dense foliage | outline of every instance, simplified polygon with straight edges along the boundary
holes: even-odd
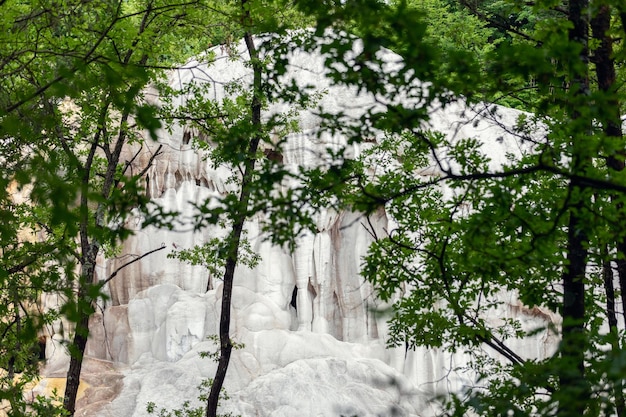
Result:
[[[154,2],[80,1],[54,2],[4,1],[0,3],[2,32],[0,46],[0,137],[3,144],[0,157],[4,169],[1,179],[2,228],[0,234],[2,249],[2,297],[7,298],[2,345],[3,354],[8,360],[3,377],[3,399],[10,401],[10,415],[41,415],[36,405],[25,405],[21,390],[25,383],[20,379],[14,384],[14,374],[19,371],[25,381],[37,375],[37,360],[33,360],[33,347],[45,333],[43,327],[61,316],[77,325],[73,333],[64,335],[72,355],[64,401],[64,411],[73,414],[82,360],[88,333],[88,321],[103,284],[95,281],[96,258],[105,251],[113,253],[116,245],[130,233],[123,227],[125,218],[132,210],[144,207],[148,200],[141,190],[142,175],[158,152],[146,142],[161,124],[156,107],[145,98],[146,85],[155,81],[162,70],[185,59],[186,54],[199,53],[202,31],[190,32],[193,20],[182,22],[182,18],[198,10],[199,3],[171,4]],[[58,311],[39,312],[44,294],[57,294],[64,300]],[[183,35],[189,39],[183,52],[173,44]],[[136,159],[140,153],[148,153],[148,158]]]
[[[247,216],[261,207],[248,211],[258,143],[266,138],[266,132],[281,125],[281,120],[261,126],[260,62],[256,57],[253,33],[280,32],[302,24],[307,20],[284,2],[251,2],[193,1],[177,3],[153,1],[47,1],[0,1],[2,33],[0,44],[0,69],[2,96],[0,103],[0,137],[4,143],[0,157],[5,168],[0,182],[2,215],[2,297],[5,301],[2,348],[3,353],[2,398],[8,400],[11,415],[39,415],[48,402],[25,403],[21,390],[37,376],[38,339],[45,333],[44,326],[61,319],[74,323],[74,327],[65,337],[71,357],[62,409],[45,411],[46,415],[74,413],[83,356],[89,332],[88,323],[104,285],[117,275],[119,268],[108,277],[96,276],[96,259],[103,254],[114,257],[118,246],[131,232],[124,223],[128,216],[144,211],[149,223],[170,226],[174,213],[164,213],[149,204],[143,189],[144,175],[162,149],[153,142],[158,128],[168,129],[172,123],[188,123],[198,127],[203,135],[208,128],[215,143],[223,143],[211,152],[216,164],[222,163],[245,174],[232,177],[242,190],[224,198],[227,209],[218,212],[200,211],[195,228],[218,222],[234,231],[225,241],[213,241],[216,247],[206,251],[222,256],[216,267],[227,269],[223,282],[230,282],[239,251],[241,228]],[[198,98],[195,108],[172,108],[172,97],[185,92],[175,91],[162,82],[170,70],[217,44],[231,44],[245,37],[256,76],[252,89],[241,90],[225,118],[222,113],[223,105]],[[60,295],[63,301],[57,310],[37,311],[46,294]],[[225,372],[228,360],[226,352],[232,347],[226,328],[221,355]],[[217,407],[217,396],[208,395],[209,409]],[[164,247],[157,247],[136,257],[134,262]],[[225,320],[228,324],[229,303],[224,302]],[[159,104],[154,101],[154,92],[159,92]],[[222,129],[219,133],[210,129],[217,126]],[[213,386],[222,384],[219,376]]]
[[[440,28],[430,29],[424,12],[432,3],[419,3],[417,8],[400,1],[392,7],[375,2],[350,2],[325,8],[317,17],[320,26],[356,27],[364,43],[362,55],[352,59],[343,53],[351,40],[341,36],[328,48],[335,61],[343,62],[347,71],[335,74],[336,81],[378,94],[381,102],[392,102],[383,113],[374,110],[345,132],[356,142],[373,135],[372,127],[388,134],[370,153],[391,156],[386,173],[373,179],[366,173],[372,157],[345,167],[341,179],[356,179],[346,205],[369,213],[383,204],[398,224],[374,244],[365,265],[365,275],[378,286],[382,299],[395,301],[391,324],[393,345],[409,344],[465,352],[471,357],[470,366],[480,381],[447,402],[445,414],[462,415],[471,411],[483,415],[622,415],[624,411],[623,377],[624,297],[626,279],[624,233],[624,146],[620,115],[624,92],[620,78],[624,60],[624,12],[622,2],[589,3],[577,0],[562,4],[555,2],[459,2],[448,16],[468,15],[479,29],[478,50],[471,51]],[[500,101],[505,96],[533,114],[521,113],[508,132],[521,143],[521,151],[494,169],[476,137],[446,137],[425,127],[434,105],[450,105],[457,97],[476,113],[473,123],[500,123],[499,107],[477,103],[477,99]],[[491,316],[504,302],[502,295],[512,293],[527,307],[558,313],[561,319],[542,329],[523,329],[519,319],[493,321]],[[557,352],[546,358],[529,357],[508,347],[515,338],[531,337],[535,332],[549,332],[561,340]],[[396,71],[384,71],[384,62],[375,60],[380,47],[387,47],[402,55],[404,66]],[[315,177],[326,190],[338,175]],[[417,99],[402,103],[392,101],[396,94]],[[434,175],[420,175],[429,165],[436,168]],[[368,57],[367,71],[363,71],[358,59]],[[494,350],[502,360],[492,360]]]
[[[390,343],[468,352],[480,383],[443,400],[443,414],[596,416],[624,414],[624,323],[626,279],[625,155],[621,115],[624,104],[626,9],[621,0],[586,1],[442,0],[381,2],[372,0],[320,1],[189,1],[175,4],[153,0],[93,1],[0,0],[0,159],[3,169],[0,179],[0,292],[3,319],[0,328],[1,399],[7,401],[12,415],[73,414],[89,319],[104,282],[95,282],[96,257],[103,253],[114,255],[116,246],[131,232],[124,228],[125,216],[148,205],[141,178],[160,150],[152,141],[157,129],[179,121],[212,138],[211,158],[232,168],[237,191],[226,196],[218,210],[201,204],[195,227],[221,223],[231,231],[226,239],[180,256],[223,272],[226,295],[245,240],[242,235],[244,220],[263,213],[276,242],[293,245],[298,230],[312,225],[307,208],[335,204],[367,214],[384,206],[397,226],[375,242],[364,265],[364,275],[375,284],[382,299],[394,302]],[[352,144],[379,137],[360,160],[345,159],[340,151],[334,167],[290,173],[260,153],[260,144],[280,149],[269,133],[297,131],[290,113],[265,120],[261,113],[271,101],[288,101],[296,111],[315,104],[310,92],[279,84],[288,50],[295,47],[322,48],[332,82],[375,94],[385,108],[371,107],[357,120],[326,114],[323,127],[344,133]],[[217,44],[231,44],[244,38],[253,74],[253,84],[240,87],[229,101],[217,103],[199,99],[180,109],[168,105],[174,92],[161,83],[164,72]],[[476,137],[449,138],[426,127],[435,106],[448,107],[459,101],[478,112],[474,123],[499,123],[499,107],[487,103],[504,104],[525,110],[508,132],[523,144],[522,151],[494,169]],[[72,356],[63,411],[44,400],[26,404],[21,389],[37,375],[35,348],[44,326],[61,317],[76,324],[69,346]],[[543,330],[559,337],[559,350],[548,358],[529,358],[509,348],[508,341],[532,336],[514,319],[495,325],[487,318],[501,305],[503,292],[513,293],[526,307],[557,313],[563,321]],[[232,347],[229,332],[229,296],[224,296],[220,334],[220,367],[208,399],[207,415],[214,415]],[[316,26],[296,38],[266,37],[265,52],[274,59],[261,59],[255,34],[285,34],[287,29]],[[38,311],[38,304],[45,293],[62,294],[65,302],[58,311]],[[377,53],[382,48],[392,49],[403,61],[391,72]],[[276,186],[289,176],[296,176],[303,189],[284,190]],[[386,167],[378,177],[367,172],[373,158]],[[147,96],[148,87],[160,89],[160,107]],[[149,221],[166,224],[166,219],[152,213]],[[437,169],[433,176],[419,174],[430,165]],[[485,346],[500,354],[494,361]],[[354,55],[356,36],[363,40]]]

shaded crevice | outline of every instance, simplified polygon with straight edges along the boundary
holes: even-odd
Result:
[[[191,132],[189,131],[185,131],[182,138],[182,144],[185,145],[189,144],[191,140]]]
[[[294,309],[295,310],[297,311],[297,293],[298,291],[297,286],[294,286],[292,293],[290,304]]]
[[[311,302],[312,301],[315,300],[317,296],[317,292],[309,280],[307,289],[309,293]]]
[[[38,339],[37,346],[38,360],[41,361],[45,361],[46,359],[46,352],[47,338],[44,336],[40,336]]]
[[[343,329],[342,314],[339,302],[339,299],[335,291],[333,291],[333,297],[332,295],[333,303],[333,322],[334,332],[333,336],[338,340],[342,341],[344,339],[343,334]]]

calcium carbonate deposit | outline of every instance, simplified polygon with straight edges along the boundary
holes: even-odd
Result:
[[[301,417],[336,416],[431,416],[433,395],[461,388],[471,376],[455,370],[465,360],[462,353],[454,356],[434,350],[406,350],[404,346],[386,349],[387,320],[373,311],[381,305],[372,286],[359,276],[359,267],[373,236],[368,227],[384,234],[393,227],[393,221],[382,209],[365,222],[361,214],[328,209],[316,215],[317,232],[302,235],[294,253],[268,243],[259,229],[260,218],[250,218],[245,227],[252,248],[261,258],[254,270],[240,265],[235,276],[231,333],[234,341],[245,346],[234,351],[225,384],[229,399],[222,402],[222,411],[244,416]],[[93,317],[84,375],[88,388],[79,403],[78,416],[147,416],[146,403],[170,409],[179,408],[185,400],[195,401],[201,380],[213,377],[216,363],[199,355],[202,351],[214,351],[217,345],[206,337],[217,334],[222,286],[219,276],[213,276],[201,266],[192,266],[166,256],[171,252],[205,242],[225,232],[213,227],[195,233],[187,226],[174,231],[141,227],[142,218],[134,218],[131,225],[137,233],[124,242],[122,254],[114,259],[101,259],[99,274],[102,280],[133,257],[164,245],[163,249],[121,270],[106,288],[110,297]],[[234,186],[226,181],[231,173],[225,168],[215,169],[202,152],[195,150],[185,127],[178,126],[170,134],[162,130],[156,143],[149,143],[143,162],[162,144],[162,152],[146,175],[147,191],[156,204],[190,217],[194,203],[221,196]],[[479,110],[466,109],[460,102],[433,113],[431,127],[454,137],[479,136],[494,168],[498,166],[506,153],[520,154],[519,144],[500,125],[513,126],[518,113],[500,108],[497,123],[486,118],[474,124]],[[319,105],[329,112],[343,111],[354,117],[374,103],[373,98],[345,87],[334,87],[324,75],[324,59],[319,53],[293,52],[285,80],[296,79],[299,85],[314,85],[322,94]],[[171,75],[170,84],[177,89],[194,80],[213,83],[214,100],[224,97],[224,83],[239,79],[246,83],[251,81],[251,70],[241,62],[248,58],[243,44],[235,52],[216,48],[214,63],[191,62]],[[283,152],[283,163],[294,168],[324,163],[325,148],[345,145],[341,135],[318,134],[320,119],[310,110],[299,114],[300,132],[289,137]],[[66,376],[67,358],[63,344],[63,323],[50,330],[47,349],[48,363],[45,374],[50,378]],[[532,314],[516,301],[513,294],[502,294],[505,302],[492,318],[518,317],[529,330],[556,319],[548,314]],[[541,357],[553,351],[556,341],[545,332],[514,346],[530,357]],[[357,157],[365,145],[351,145],[349,152]],[[284,105],[277,104],[268,113],[286,110]],[[388,51],[388,62],[393,63],[398,58]],[[50,296],[45,302],[53,306],[58,300]],[[424,170],[424,175],[436,175],[436,169]]]

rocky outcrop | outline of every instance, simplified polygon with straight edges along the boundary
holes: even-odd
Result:
[[[465,358],[425,349],[386,348],[387,330],[385,317],[374,312],[381,305],[371,285],[359,276],[361,261],[374,234],[385,234],[394,224],[382,210],[366,219],[362,214],[329,210],[316,214],[317,231],[302,235],[294,253],[268,243],[260,228],[260,218],[250,219],[245,228],[252,250],[260,255],[261,261],[255,268],[239,266],[236,272],[232,321],[233,340],[244,345],[235,351],[225,385],[231,399],[223,402],[224,410],[243,416],[277,416],[390,415],[423,416],[431,414],[429,399],[433,394],[459,386],[470,376],[453,373]],[[217,333],[221,295],[221,280],[200,266],[191,266],[167,256],[179,248],[191,248],[225,232],[217,227],[196,231],[182,225],[177,231],[142,227],[142,218],[134,218],[131,225],[137,232],[124,242],[121,255],[111,259],[102,259],[99,271],[102,280],[131,259],[162,245],[167,247],[120,271],[107,287],[110,297],[92,319],[87,356],[112,362],[124,376],[123,387],[115,399],[102,401],[89,412],[101,416],[145,416],[148,401],[167,408],[179,408],[184,400],[195,400],[201,380],[212,377],[216,366],[212,359],[202,359],[200,353],[217,349],[214,342],[206,338]],[[177,125],[171,133],[161,132],[159,142],[163,149],[146,176],[146,189],[156,204],[191,218],[194,203],[221,196],[230,189],[228,168],[216,168],[190,142],[191,132]],[[494,164],[501,163],[506,153],[519,153],[519,144],[500,125],[514,125],[516,113],[503,109],[497,123],[485,121],[473,123],[478,111],[454,104],[433,113],[432,127],[454,137],[480,136]],[[286,77],[326,91],[318,104],[328,112],[344,111],[351,116],[374,104],[374,98],[346,88],[333,87],[324,76],[323,56],[295,51]],[[319,118],[312,112],[303,112],[300,116],[301,133],[290,135],[280,158],[288,166],[324,164],[328,148],[346,144],[340,135],[319,134]],[[199,79],[213,83],[215,100],[224,97],[224,83],[236,80],[249,81],[248,68],[218,48],[212,65],[193,62],[172,75],[171,85],[175,87]],[[554,318],[521,307],[513,297],[503,311],[494,312],[494,321],[501,317],[522,317],[525,326],[536,327]],[[51,369],[61,369],[64,363],[62,337],[53,334],[48,347]],[[550,352],[556,345],[542,332],[529,342],[529,356],[540,356]],[[353,144],[349,153],[357,156],[363,149]],[[423,171],[421,175],[437,175],[435,168]],[[284,111],[284,106],[277,105],[270,112]]]

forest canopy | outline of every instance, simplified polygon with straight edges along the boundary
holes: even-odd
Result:
[[[143,176],[161,150],[151,146],[158,130],[184,122],[221,144],[211,151],[216,163],[235,168],[237,191],[226,195],[218,208],[201,206],[197,225],[222,224],[230,231],[226,239],[184,257],[223,270],[224,294],[232,292],[235,267],[246,256],[243,224],[251,215],[266,215],[276,243],[292,245],[298,232],[312,226],[311,212],[286,209],[297,200],[317,210],[332,203],[339,209],[371,213],[383,207],[397,222],[395,230],[377,238],[364,262],[363,275],[375,285],[382,300],[393,301],[390,343],[470,352],[480,384],[442,399],[442,415],[624,416],[626,277],[626,150],[624,135],[626,5],[622,0],[516,1],[418,0],[385,2],[370,0],[320,1],[253,0],[172,2],[153,0],[42,1],[0,0],[0,160],[3,166],[0,182],[0,311],[1,393],[14,415],[73,415],[90,316],[107,280],[96,281],[97,256],[113,253],[131,232],[121,225],[132,211],[144,211],[153,224],[170,225],[175,213],[150,212]],[[362,143],[376,131],[385,136],[368,151],[394,155],[398,168],[374,177],[368,174],[367,159],[346,159],[341,150],[330,169],[303,169],[295,174],[264,158],[259,145],[267,142],[271,131],[297,131],[288,117],[263,118],[268,103],[281,100],[299,109],[312,104],[308,91],[275,83],[287,64],[283,59],[292,48],[316,49],[322,45],[331,82],[377,95],[388,105],[365,113],[358,124],[345,125],[342,118],[324,114],[324,128],[346,134],[349,143]],[[168,73],[193,57],[210,55],[210,47],[241,42],[246,44],[253,80],[234,101],[224,104],[203,100],[181,109],[169,105],[177,93],[163,82]],[[434,104],[444,107],[460,101],[470,106],[483,102],[493,117],[499,104],[524,111],[509,133],[528,145],[523,155],[494,170],[480,148],[480,137],[454,141],[426,127]],[[496,329],[486,320],[502,291],[512,291],[526,306],[545,308],[561,316],[558,350],[550,357],[530,360],[507,346],[507,340],[528,337],[513,320]],[[72,355],[62,408],[45,399],[26,403],[22,388],[39,374],[33,351],[44,326],[62,317],[75,324],[68,348]],[[233,345],[229,331],[230,297],[225,294],[221,309],[219,368],[207,401],[206,416],[214,416]],[[384,73],[379,51],[385,47],[403,59],[398,71]],[[39,311],[37,306],[44,293],[61,294],[65,302],[56,310]],[[277,183],[295,175],[301,187],[276,194]],[[436,180],[415,174],[430,163],[438,169]],[[506,360],[493,361],[483,348],[488,346]],[[275,41],[288,33],[301,33],[288,42]],[[455,191],[452,198],[442,198],[442,187]],[[157,90],[161,100],[158,106],[148,92]],[[414,99],[403,103],[393,99],[400,94]],[[360,53],[348,55],[359,38]],[[262,43],[259,33],[275,42]]]

